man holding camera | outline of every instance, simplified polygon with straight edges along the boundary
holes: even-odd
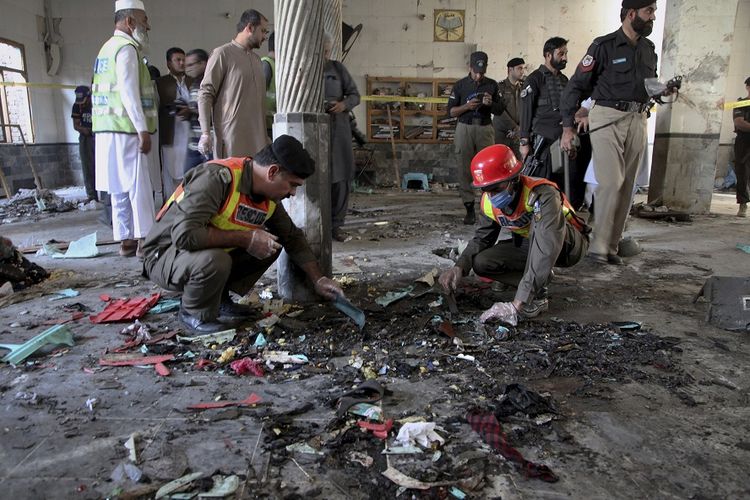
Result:
[[[458,178],[460,186],[460,195],[466,211],[463,223],[472,226],[476,221],[475,206],[475,194],[471,186],[472,181],[470,165],[475,154],[494,143],[494,129],[492,123],[492,114],[501,115],[506,108],[496,81],[485,76],[487,69],[488,57],[485,52],[478,51],[470,54],[470,71],[468,75],[454,84],[447,106],[449,117],[458,118],[454,141],[455,152],[458,157]]]
[[[170,73],[157,79],[156,84],[159,97],[159,132],[163,193],[165,197],[172,193],[183,177],[188,138],[190,133],[189,112],[187,104],[191,98],[189,89],[192,83],[192,79],[185,75],[185,53],[182,48],[172,47],[166,53],[167,66]]]

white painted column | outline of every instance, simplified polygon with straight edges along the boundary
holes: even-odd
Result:
[[[324,91],[323,72],[323,3],[316,0],[274,0],[275,17],[276,79],[277,112],[273,124],[274,138],[284,133],[293,136],[299,140],[315,161],[316,165],[315,174],[307,179],[296,195],[283,202],[294,223],[303,230],[312,249],[319,260],[323,273],[330,276],[332,267],[331,246],[331,220],[329,146],[329,116],[323,112]],[[283,299],[303,302],[319,300],[301,270],[293,263],[283,251],[277,262],[279,292]]]

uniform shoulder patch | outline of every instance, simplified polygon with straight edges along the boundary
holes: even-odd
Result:
[[[537,222],[541,221],[542,217],[541,204],[539,200],[535,200],[533,207],[534,218],[535,222]]]
[[[581,61],[579,65],[579,70],[582,72],[588,72],[594,69],[595,64],[595,60],[593,56],[587,53]]]
[[[232,175],[229,169],[224,167],[219,169],[219,174],[222,181],[226,184],[231,184],[232,180]]]

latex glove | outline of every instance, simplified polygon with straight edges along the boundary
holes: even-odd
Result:
[[[330,300],[334,300],[337,295],[344,296],[344,292],[336,282],[331,279],[327,277],[323,276],[316,281],[314,285],[315,291],[320,295]]]
[[[201,134],[198,144],[198,151],[204,156],[208,156],[208,154],[212,152],[211,138],[210,134]]]
[[[259,229],[250,232],[250,240],[246,247],[246,251],[252,256],[259,259],[265,259],[273,255],[281,249],[281,245],[277,242],[278,237],[264,230]]]
[[[497,319],[512,326],[516,326],[518,322],[518,311],[512,302],[497,302],[480,316],[480,321],[484,323],[492,319]]]
[[[452,292],[455,291],[459,282],[462,277],[462,271],[460,267],[455,266],[441,273],[438,279],[439,284],[448,292]]]

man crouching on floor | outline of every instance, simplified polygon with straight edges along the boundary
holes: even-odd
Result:
[[[449,292],[455,291],[459,281],[473,269],[478,276],[495,279],[510,271],[524,271],[513,302],[497,302],[480,316],[482,323],[494,318],[514,326],[519,319],[535,317],[548,308],[547,285],[551,281],[553,266],[570,267],[580,261],[587,253],[589,228],[575,213],[565,196],[554,183],[548,180],[521,175],[522,165],[506,145],[492,145],[480,151],[471,161],[472,186],[483,191],[480,203],[481,213],[479,224],[474,236],[460,256],[455,266],[439,275],[439,283]],[[497,241],[502,227],[507,227],[514,235],[513,240]],[[515,241],[523,242],[516,246]]]
[[[252,158],[231,158],[209,161],[189,171],[180,185],[158,213],[155,224],[145,240],[144,275],[164,289],[183,292],[178,318],[187,329],[196,333],[212,333],[226,329],[228,323],[252,316],[251,308],[233,302],[228,295],[230,290],[242,295],[246,294],[277,258],[282,248],[287,251],[292,261],[304,271],[319,295],[331,300],[344,293],[336,283],[323,275],[302,231],[295,226],[280,201],[295,194],[296,190],[314,171],[315,163],[298,140],[288,135],[282,135]]]

